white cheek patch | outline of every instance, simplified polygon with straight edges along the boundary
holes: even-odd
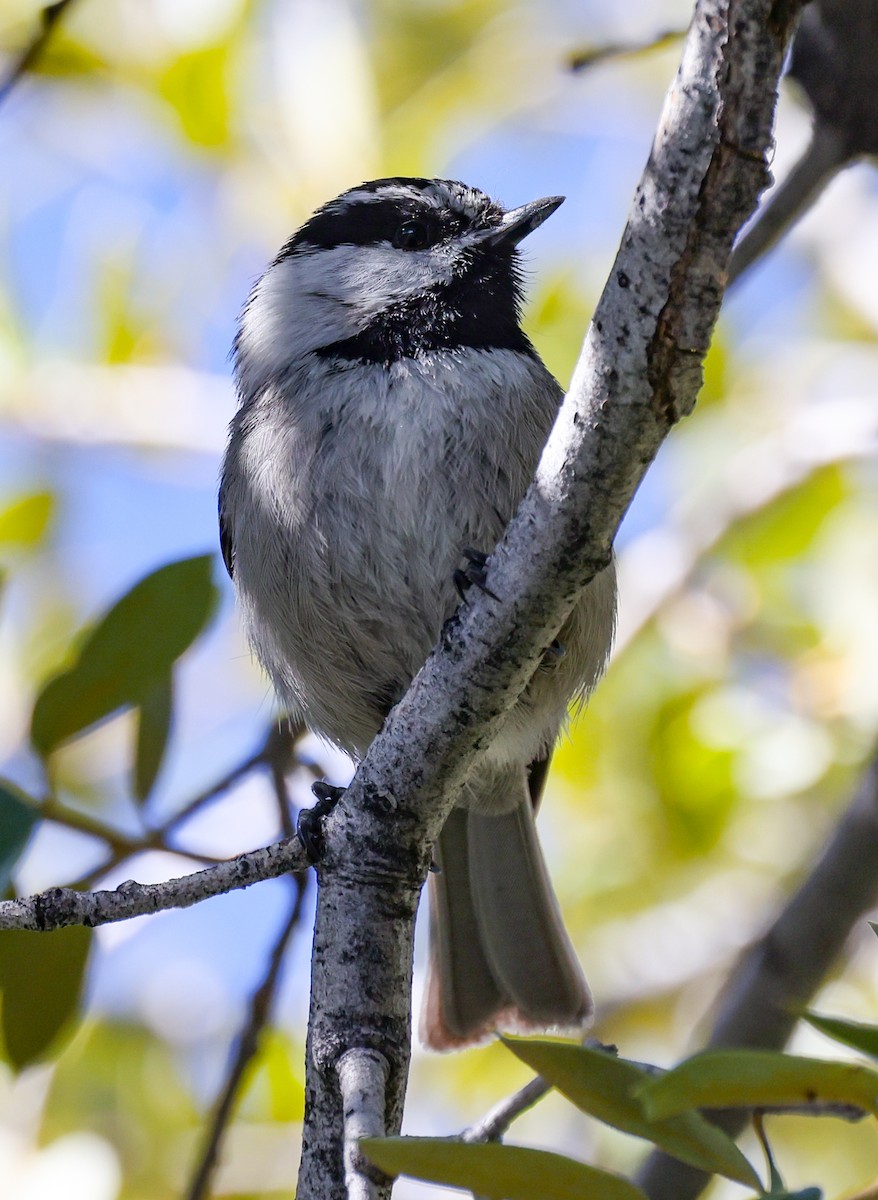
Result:
[[[322,250],[312,254],[291,256],[273,265],[256,285],[242,317],[238,350],[238,369],[242,382],[257,387],[304,354],[356,334],[362,326],[355,305],[345,301],[344,296],[349,290],[333,272],[324,257],[334,256],[338,252]]]
[[[384,243],[367,246],[342,246],[323,253],[333,260],[330,267],[337,300],[357,312],[361,329],[376,316],[397,304],[449,282],[453,277],[453,255],[449,247],[442,245],[419,251],[403,251]]]
[[[242,318],[237,369],[245,388],[256,387],[308,352],[353,337],[389,308],[450,281],[454,276],[454,254],[446,244],[419,251],[402,251],[387,244],[364,246],[345,245],[296,253],[272,266],[257,284]]]

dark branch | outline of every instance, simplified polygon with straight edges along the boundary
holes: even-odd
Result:
[[[844,144],[838,132],[830,127],[818,124],[814,128],[811,141],[804,154],[783,181],[772,191],[754,223],[736,246],[729,268],[729,283],[730,287],[758,259],[770,251],[815,202],[829,182],[848,162]]]
[[[873,0],[815,0],[807,6],[793,42],[789,75],[804,90],[813,110],[812,139],[804,155],[775,191],[769,193],[766,204],[734,252],[729,274],[730,283],[780,239],[814,203],[824,188],[839,171],[862,157],[878,154],[878,7]]]
[[[30,42],[14,61],[0,83],[0,105],[6,100],[11,92],[25,75],[33,68],[43,54],[54,30],[65,10],[72,4],[74,0],[57,0],[42,10],[38,29]]]

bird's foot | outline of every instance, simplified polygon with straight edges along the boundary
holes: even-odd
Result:
[[[487,587],[487,575],[486,566],[488,559],[488,555],[467,546],[462,552],[462,557],[467,561],[467,567],[455,571],[452,578],[460,599],[465,602],[467,592],[471,586],[476,586],[494,600],[499,600],[495,593]]]
[[[550,671],[555,669],[560,661],[566,657],[567,651],[566,646],[556,638],[544,652],[540,666],[543,671]]]
[[[321,859],[324,850],[323,823],[343,796],[346,788],[330,784],[324,781],[318,781],[313,784],[311,789],[317,801],[311,808],[300,811],[297,822],[297,835],[311,864],[315,864]]]

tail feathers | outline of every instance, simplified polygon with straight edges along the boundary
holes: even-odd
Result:
[[[514,808],[497,816],[462,808],[454,809],[440,838],[437,858],[442,873],[431,876],[431,963],[421,1034],[428,1047],[443,1050],[477,1043],[499,1028],[521,1032],[583,1029],[592,1013],[591,997],[563,924],[537,839],[524,770],[509,782],[522,796]]]
[[[435,858],[439,871],[430,875],[428,883],[430,910],[430,964],[427,991],[421,1025],[421,1039],[434,1049],[447,1049],[467,1044],[469,1031],[475,1032],[478,1040],[487,1035],[494,1023],[494,1016],[504,1005],[504,998],[483,949],[481,932],[470,886],[467,829],[468,815],[463,809],[453,809],[439,839]]]

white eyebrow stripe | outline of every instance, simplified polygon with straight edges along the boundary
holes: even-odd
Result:
[[[346,212],[349,208],[363,204],[399,201],[406,201],[418,204],[425,204],[438,211],[449,209],[469,219],[478,218],[489,199],[477,191],[462,185],[451,187],[441,182],[429,184],[426,188],[415,187],[403,184],[390,184],[378,189],[357,188],[345,194],[332,204],[331,210],[340,213]]]
[[[442,207],[443,201],[438,197],[424,190],[397,185],[385,187],[377,191],[355,190],[348,193],[339,201],[339,212],[351,206],[368,203],[381,203],[390,200],[426,201],[434,207],[438,208]]]

